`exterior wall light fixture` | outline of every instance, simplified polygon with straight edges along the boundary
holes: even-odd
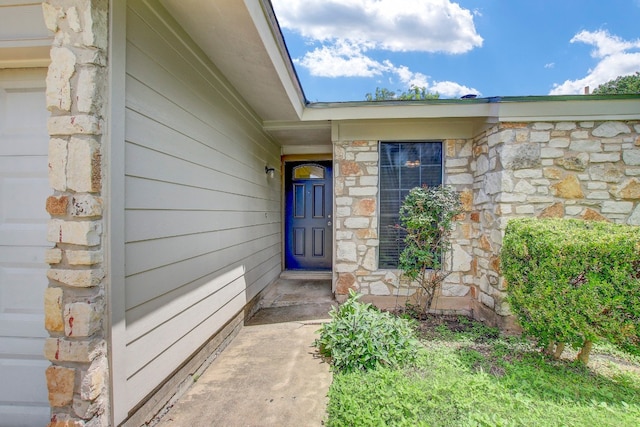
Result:
[[[265,172],[269,178],[274,178],[275,173],[275,169],[271,167],[267,166],[265,166]]]

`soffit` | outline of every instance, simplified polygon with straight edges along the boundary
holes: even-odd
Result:
[[[290,59],[283,57],[278,41],[270,20],[270,4],[257,0],[240,1],[236,0],[162,0],[162,3],[176,20],[222,73],[225,77],[262,120],[297,120],[302,112],[304,101],[297,80],[289,75]]]

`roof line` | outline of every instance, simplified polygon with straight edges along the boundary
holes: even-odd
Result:
[[[481,98],[453,99],[400,100],[366,101],[321,102],[308,102],[306,108],[323,108],[358,107],[366,106],[370,107],[430,105],[453,104],[484,104],[497,103],[520,102],[567,101],[631,100],[640,99],[640,94],[594,95],[553,95],[531,96],[497,96]]]

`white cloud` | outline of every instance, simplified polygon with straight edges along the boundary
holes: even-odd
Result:
[[[369,77],[380,75],[390,67],[373,59],[365,55],[362,47],[342,41],[334,45],[321,47],[306,53],[304,57],[300,59],[294,59],[294,63],[298,64],[308,69],[311,75],[323,77]]]
[[[592,57],[599,59],[598,64],[592,69],[588,70],[587,75],[582,78],[574,80],[567,80],[561,84],[555,84],[549,95],[576,94],[584,93],[584,88],[588,86],[593,89],[602,84],[621,76],[629,75],[640,70],[640,52],[628,52],[640,48],[640,39],[633,41],[626,41],[617,36],[610,34],[606,31],[600,30],[594,32],[582,31],[571,38],[571,43],[579,42],[595,46],[591,53]]]
[[[442,96],[448,98],[455,98],[470,94],[474,94],[480,96],[481,94],[478,90],[459,84],[455,82],[447,81],[443,81],[439,82],[434,82],[429,88],[429,92],[437,92]]]
[[[312,76],[333,78],[342,77],[370,77],[385,76],[392,85],[397,80],[402,87],[391,90],[406,90],[412,86],[423,87],[432,92],[438,92],[444,97],[454,97],[479,91],[448,81],[429,83],[429,76],[419,72],[414,72],[404,65],[396,66],[388,60],[379,61],[369,55],[370,51],[423,52],[443,52],[449,54],[460,54],[482,45],[483,39],[476,32],[473,20],[474,15],[481,16],[479,11],[471,12],[448,0],[404,0],[400,8],[396,0],[272,0],[280,25],[305,37],[310,46],[321,44],[300,58],[294,58],[294,63],[306,68]]]
[[[390,90],[405,90],[413,86],[424,88],[430,92],[437,92],[444,97],[457,97],[471,93],[480,94],[477,90],[451,81],[429,82],[430,77],[420,72],[414,72],[404,65],[397,66],[388,60],[381,62],[375,60],[365,55],[365,48],[342,41],[334,46],[324,46],[306,54],[303,58],[294,60],[295,63],[307,68],[311,75],[319,77],[371,77],[384,75],[388,77],[389,84],[393,84],[397,81],[401,87]]]
[[[472,12],[449,0],[403,0],[400,5],[397,0],[273,0],[280,25],[313,40],[332,43],[341,40],[353,43],[367,43],[378,49],[393,51],[442,52],[453,54],[464,53],[482,45],[483,39],[476,32]]]
[[[555,63],[551,62],[552,63],[548,63],[544,65],[544,68],[550,69],[555,67]]]

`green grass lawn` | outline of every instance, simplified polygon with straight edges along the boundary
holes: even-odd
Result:
[[[453,323],[422,327],[420,334],[424,348],[415,364],[403,369],[380,368],[366,372],[334,373],[334,380],[329,392],[327,426],[533,426],[640,426],[640,359],[603,346],[595,348],[588,367],[572,362],[575,353],[565,352],[566,359],[555,361],[546,358],[527,341],[513,337],[503,337],[495,330],[464,319]]]

